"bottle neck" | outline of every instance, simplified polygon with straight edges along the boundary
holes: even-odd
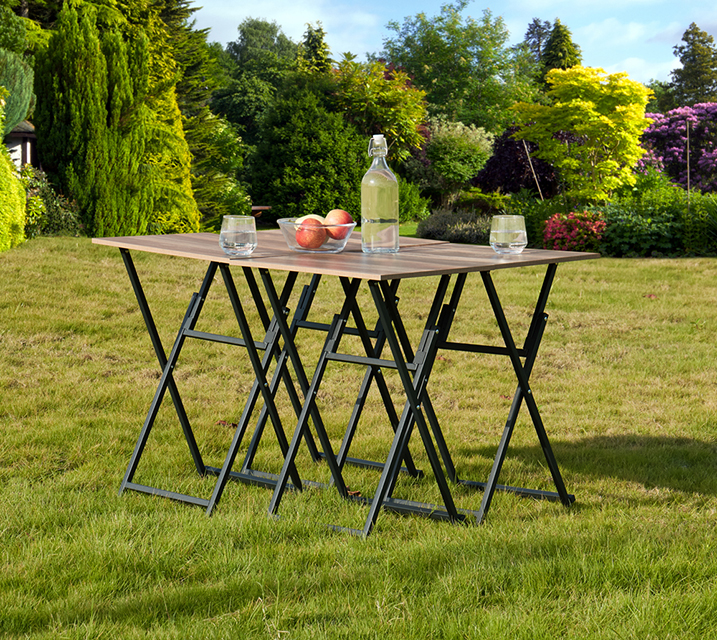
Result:
[[[372,163],[370,169],[384,169],[389,170],[386,160],[385,156],[381,155],[381,156],[372,156]]]

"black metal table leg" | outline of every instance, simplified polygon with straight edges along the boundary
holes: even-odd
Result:
[[[478,522],[482,522],[490,506],[494,492],[497,487],[497,479],[502,466],[522,401],[525,400],[527,406],[557,490],[558,497],[564,505],[571,505],[575,497],[568,494],[554,456],[529,382],[529,378],[542,337],[547,316],[545,308],[557,265],[549,264],[542,289],[534,312],[524,350],[525,354],[525,364],[521,364],[520,355],[516,347],[491,277],[489,272],[480,272],[515,373],[519,381],[503,434],[485,490],[481,506],[477,516]],[[547,492],[537,492],[523,493],[548,498]]]
[[[330,354],[336,353],[345,327],[355,301],[355,296],[360,284],[359,278],[351,281],[340,313],[335,316],[328,333],[310,385],[306,393],[304,406],[298,420],[297,425],[269,506],[269,515],[276,515],[287,484],[289,470],[294,463],[304,431],[308,429],[308,418],[316,409],[315,400]],[[333,483],[341,496],[347,497],[348,493],[335,455],[322,421],[314,422],[314,426],[323,449],[324,457],[329,467]],[[289,352],[291,360],[299,365],[297,369],[297,376],[304,373],[289,330],[284,322],[285,346]]]
[[[134,266],[128,251],[121,250],[130,279],[160,364],[164,362],[162,375],[147,416],[141,431],[120,488],[120,494],[126,489],[170,497],[195,504],[205,505],[208,501],[197,498],[142,485],[133,482],[133,478],[166,390],[169,389],[183,430],[198,471],[202,476],[205,472],[205,467],[198,449],[195,438],[172,376],[172,374],[188,332],[194,328],[212,282],[217,267],[216,263],[210,263],[199,292],[193,295],[189,306],[169,356],[165,357],[155,325]]]

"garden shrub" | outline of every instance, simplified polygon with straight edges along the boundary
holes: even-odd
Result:
[[[430,200],[421,196],[419,187],[409,181],[403,179],[397,175],[397,179],[399,184],[399,222],[403,223],[424,220],[430,215]]]
[[[674,109],[665,114],[646,114],[654,121],[645,131],[642,137],[642,145],[652,153],[659,162],[663,163],[666,173],[683,187],[687,189],[687,123],[689,122],[690,173],[689,177],[690,187],[703,192],[717,192],[717,103],[704,103]]]
[[[27,212],[25,226],[25,234],[27,238],[33,238],[40,235],[49,236],[81,236],[82,228],[80,221],[80,213],[76,203],[55,192],[47,179],[46,175],[42,170],[26,165],[22,168],[21,176],[27,195]]]
[[[297,217],[309,214],[324,215],[334,208],[345,209],[357,221],[360,217],[360,186],[362,177],[371,164],[366,152],[368,140],[358,135],[353,126],[345,122],[340,114],[329,112],[316,94],[305,88],[300,87],[288,92],[269,109],[262,120],[257,144],[247,161],[252,202],[272,206],[271,211],[262,216],[262,221],[272,221],[284,217]]]
[[[497,215],[505,212],[510,205],[511,199],[510,195],[505,195],[495,192],[489,193],[485,193],[478,188],[472,188],[461,194],[456,204],[456,208],[461,209],[472,209],[484,215]]]
[[[528,190],[535,196],[541,195],[549,199],[558,193],[559,181],[555,169],[546,161],[532,156],[538,150],[538,145],[534,142],[519,140],[513,137],[520,127],[514,126],[509,128],[494,142],[493,153],[485,165],[471,182],[485,191],[496,191],[504,193],[516,193],[523,190]],[[526,148],[531,156],[530,161],[526,152]]]
[[[422,238],[446,241],[457,243],[489,245],[491,216],[483,215],[473,211],[460,210],[455,212],[448,210],[440,210],[435,212],[427,218],[419,223],[416,233],[418,237]]]
[[[0,137],[0,252],[10,249],[24,241],[25,201],[25,194],[21,183],[15,174],[15,167]],[[7,93],[4,88],[0,86],[0,131],[2,131],[4,120],[5,97]]]
[[[549,199],[543,201],[535,197],[531,191],[524,190],[512,195],[507,213],[515,215],[522,215],[525,219],[526,229],[529,247],[543,248],[543,233],[547,220],[557,213],[566,215],[571,212],[569,205],[560,197]]]
[[[599,250],[601,239],[606,225],[600,211],[587,211],[580,212],[556,213],[546,223],[543,236],[544,248],[556,250],[581,251],[589,252]]]

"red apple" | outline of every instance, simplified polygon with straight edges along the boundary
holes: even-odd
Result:
[[[325,216],[324,223],[326,225],[343,225],[352,223],[353,221],[351,216],[347,211],[339,209],[333,209]],[[350,227],[345,227],[341,228],[327,228],[326,230],[331,238],[340,240],[346,237],[350,231]]]
[[[318,249],[324,242],[326,238],[326,229],[321,221],[311,218],[303,220],[296,231],[295,239],[298,245],[306,249]]]

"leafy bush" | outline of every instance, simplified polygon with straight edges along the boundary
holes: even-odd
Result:
[[[67,235],[72,236],[79,236],[82,230],[79,211],[76,203],[55,192],[49,182],[44,172],[25,164],[21,175],[27,196],[27,213],[25,225],[25,233],[28,238],[33,238],[40,235],[51,236]]]
[[[482,215],[472,211],[462,211],[438,210],[420,223],[417,228],[416,235],[421,238],[440,240],[459,243],[489,245],[491,216]]]
[[[22,185],[15,174],[15,168],[5,146],[0,138],[0,252],[7,250],[23,242],[24,238],[23,230],[25,217],[25,199]],[[8,92],[0,85],[0,131],[3,131],[5,100]]]
[[[426,143],[419,149],[414,149],[411,156],[404,162],[404,171],[408,178],[433,198],[443,209],[453,205],[462,191],[470,186],[470,181],[485,164],[491,153],[493,136],[481,128],[473,126],[467,126],[460,122],[449,122],[442,120],[432,120],[426,133]]]
[[[422,221],[430,215],[430,200],[421,196],[419,187],[408,181],[396,175],[399,185],[399,221],[402,222]]]
[[[533,193],[528,190],[524,190],[511,196],[510,204],[507,212],[516,215],[522,215],[525,219],[526,229],[529,246],[541,248],[543,244],[543,233],[547,220],[557,213],[567,216],[571,209],[562,198],[555,198],[542,201],[535,197]]]
[[[247,161],[252,200],[257,204],[273,206],[266,218],[273,220],[282,217],[296,217],[309,214],[324,215],[333,208],[346,209],[355,220],[360,218],[360,182],[370,163],[366,155],[367,140],[359,136],[353,127],[345,122],[340,114],[330,113],[322,103],[320,97],[308,89],[300,88],[285,93],[267,112],[262,120],[257,144]]]
[[[542,194],[546,199],[552,197],[558,193],[559,180],[555,170],[548,162],[538,158],[528,158],[528,154],[534,155],[538,147],[536,143],[516,139],[513,134],[520,129],[514,126],[507,129],[494,143],[493,154],[471,183],[485,191],[498,191],[504,193],[515,193],[525,190],[531,191],[534,195]],[[536,183],[536,177],[539,185],[539,191]]]
[[[597,211],[582,211],[584,212],[556,213],[547,221],[543,235],[544,247],[547,249],[577,251],[597,251],[606,225],[601,213]]]
[[[687,188],[687,127],[689,122],[690,172],[689,176],[690,186],[703,192],[717,192],[717,103],[704,103],[689,107],[682,107],[672,110],[665,114],[646,114],[654,121],[645,131],[642,137],[642,145],[651,151],[664,166],[666,173],[683,187]]]
[[[477,188],[472,188],[461,194],[456,204],[458,209],[473,209],[485,215],[496,215],[505,211],[510,206],[511,198],[509,195],[503,195],[499,193],[485,193]]]

